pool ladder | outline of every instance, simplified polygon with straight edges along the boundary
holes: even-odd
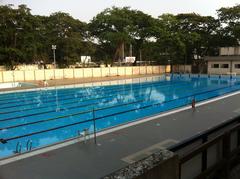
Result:
[[[78,134],[79,138],[83,138],[82,137],[84,138],[84,142],[85,144],[87,140],[91,138],[90,137],[89,134],[90,136],[89,129],[85,128],[87,129],[82,130],[84,131],[82,133],[79,129],[77,132],[77,136]]]
[[[22,146],[21,142],[17,142],[16,148],[14,152],[15,153],[21,153],[22,151]],[[32,140],[28,140],[26,146],[26,151],[31,151],[32,149]]]
[[[14,152],[17,153],[21,153],[22,148],[22,144],[19,142],[17,142],[16,148]]]
[[[27,151],[31,151],[32,149],[32,140],[28,140],[26,146]]]

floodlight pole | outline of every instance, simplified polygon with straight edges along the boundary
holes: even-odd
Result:
[[[55,55],[56,45],[52,45],[53,54],[54,62],[54,68],[56,68],[56,59]]]
[[[55,53],[55,49],[53,49],[54,62],[54,66],[56,69],[56,62]]]

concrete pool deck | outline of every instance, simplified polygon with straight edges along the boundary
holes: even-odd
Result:
[[[29,179],[92,179],[99,178],[127,165],[126,159],[130,156],[136,153],[159,143],[167,141],[180,141],[197,134],[239,115],[240,115],[240,93],[227,98],[216,101],[197,107],[196,110],[189,109],[153,120],[126,128],[104,135],[97,137],[97,145],[95,145],[93,140],[89,141],[86,143],[78,143],[55,150],[0,166],[0,179],[18,179],[16,178]]]

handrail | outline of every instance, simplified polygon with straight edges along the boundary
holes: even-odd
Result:
[[[238,126],[233,126],[230,130],[228,129],[229,130],[225,133],[218,135],[212,139],[204,143],[197,147],[197,149],[190,152],[186,154],[180,158],[180,162],[181,164],[184,163],[192,158],[198,154],[202,152],[206,149],[222,140],[226,134],[230,134],[228,133],[239,129],[240,129],[240,124],[236,125]]]
[[[32,140],[28,140],[26,146],[27,151],[31,151],[32,147]]]
[[[21,153],[22,146],[20,142],[17,142],[16,149],[15,148],[15,153]]]
[[[204,178],[207,178],[207,176],[211,171],[216,170],[219,166],[223,166],[224,164],[228,171],[228,161],[230,161],[232,156],[236,155],[239,151],[239,142],[234,150],[231,150],[231,134],[236,131],[239,133],[240,129],[240,124],[238,120],[238,123],[230,128],[228,128],[220,134],[219,134],[215,137],[205,142],[199,146],[198,146],[189,152],[188,152],[182,156],[179,157],[179,178],[181,178],[182,165],[201,153],[202,158],[201,163],[202,167],[201,169],[201,173],[198,174],[196,178],[203,178],[203,176],[205,176]],[[208,156],[207,152],[209,148],[216,144],[220,142],[221,140],[222,142],[222,146],[221,144],[222,150],[221,159],[216,162],[212,165],[208,167]],[[239,141],[239,134],[238,135],[237,141]],[[224,160],[227,163],[223,164]],[[217,128],[220,130],[223,128]],[[237,119],[240,119],[240,115],[239,118]]]
[[[172,146],[168,147],[168,150],[175,152],[195,142],[200,140],[201,139],[214,133],[217,131],[218,131],[225,128],[226,127],[233,124],[233,123],[240,122],[240,116],[238,116],[230,120],[224,122],[212,128],[207,130],[203,133],[202,134],[198,134],[179,143]]]

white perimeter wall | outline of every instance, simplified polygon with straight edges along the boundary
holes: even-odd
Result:
[[[75,68],[57,69],[53,69],[31,70],[25,70],[5,71],[1,71],[0,74],[0,82],[9,82],[24,81],[41,80],[62,79],[86,78],[98,77],[117,76],[124,76],[146,74],[162,74],[168,72],[170,72],[170,67],[168,66],[130,66],[126,67],[116,67],[94,68]]]

